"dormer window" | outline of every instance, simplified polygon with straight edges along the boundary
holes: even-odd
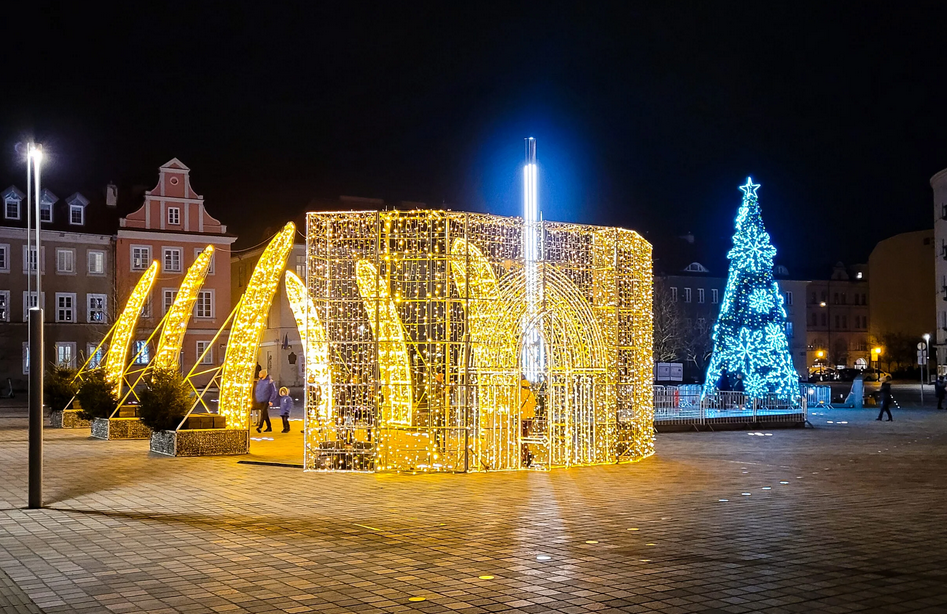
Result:
[[[20,219],[20,200],[15,198],[6,198],[4,205],[5,219]]]
[[[706,273],[710,271],[708,269],[698,262],[693,262],[686,267],[685,267],[684,271],[689,272],[702,273]]]
[[[44,201],[40,203],[40,221],[50,223],[52,222],[52,204],[48,202]]]
[[[84,207],[80,205],[70,205],[70,225],[84,225]]]

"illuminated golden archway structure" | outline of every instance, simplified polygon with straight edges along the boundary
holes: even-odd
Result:
[[[164,324],[152,364],[152,368],[163,369],[179,369],[179,357],[190,317],[213,258],[214,250],[213,245],[208,245],[189,268],[172,304],[165,317]]]
[[[115,385],[119,393],[127,366],[128,350],[135,332],[140,314],[149,296],[160,265],[154,260],[138,281],[131,294],[112,331],[110,343],[105,360],[105,372],[107,380]]]
[[[331,375],[329,363],[329,347],[325,331],[314,306],[307,293],[305,284],[293,271],[286,271],[285,276],[285,288],[298,330],[305,349],[304,353],[305,359],[307,388],[317,388],[307,394],[307,398],[312,399],[313,403],[307,407],[307,420],[311,427],[323,428],[334,420],[333,403],[331,384]]]
[[[651,246],[637,234],[623,229],[543,222],[538,228],[544,249],[529,279],[540,290],[533,306],[527,305],[522,219],[442,211],[310,213],[307,220],[307,291],[326,334],[334,419],[322,430],[307,429],[306,468],[389,471],[465,471],[552,467],[639,460],[653,453],[651,290]],[[542,337],[545,355],[540,376],[523,388],[524,330]]]

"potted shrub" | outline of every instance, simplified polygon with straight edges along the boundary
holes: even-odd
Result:
[[[109,418],[114,412],[118,405],[118,399],[115,393],[114,385],[106,380],[104,370],[98,369],[88,374],[81,383],[76,394],[76,398],[79,402],[79,417],[85,420],[93,420],[97,418]]]
[[[172,369],[156,369],[146,378],[145,387],[139,394],[139,415],[143,423],[155,432],[171,430],[175,430],[187,413],[192,402],[190,392],[185,381],[177,371]]]
[[[66,365],[58,364],[51,364],[44,378],[44,400],[51,410],[51,426],[65,428],[79,428],[89,426],[89,422],[83,419],[78,415],[78,411],[74,410],[71,403],[78,389],[78,382],[75,381],[77,370]]]

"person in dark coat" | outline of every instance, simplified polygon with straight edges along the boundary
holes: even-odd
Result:
[[[729,374],[726,368],[724,368],[716,384],[717,389],[720,391],[731,391],[732,389],[730,383]]]
[[[254,393],[254,399],[260,414],[256,430],[259,434],[265,422],[267,433],[272,431],[268,410],[270,405],[278,401],[278,395],[275,385],[265,369],[260,371],[260,378],[256,385]]]
[[[943,404],[944,400],[947,395],[947,384],[943,376],[939,376],[934,384],[935,396],[938,402],[937,409],[944,409]]]
[[[279,401],[280,415],[283,425],[282,433],[288,433],[290,430],[289,418],[294,407],[294,401],[287,387],[282,387],[279,391]]]
[[[893,419],[890,410],[890,404],[892,399],[891,386],[890,381],[885,380],[879,389],[880,409],[879,415],[876,420],[881,421],[883,414],[887,413],[888,418],[887,421],[892,421]]]

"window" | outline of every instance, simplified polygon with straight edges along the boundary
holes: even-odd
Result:
[[[151,265],[151,248],[148,246],[131,246],[131,271],[144,271]]]
[[[209,341],[196,341],[196,359],[199,360],[199,364],[205,365],[209,365],[213,364],[212,348]],[[206,351],[206,355],[203,353]]]
[[[167,212],[167,223],[170,225],[180,225],[180,207],[168,207]]]
[[[698,318],[697,321],[697,327],[698,331],[702,333],[706,331],[706,319],[704,318]]]
[[[700,303],[704,303],[705,301],[705,289],[703,288],[698,288],[697,293],[697,302]]]
[[[41,222],[52,222],[52,204],[47,202],[41,202],[40,209],[40,218]]]
[[[835,292],[833,296],[833,304],[839,305],[839,293]]]
[[[672,302],[677,302],[678,298],[678,288],[676,287],[672,287],[670,288],[671,292],[671,298]]]
[[[785,302],[787,306],[792,306],[793,304],[793,294],[791,291],[787,291],[786,293],[785,291]]]
[[[8,244],[0,245],[0,272],[9,272],[10,268],[10,247]]]
[[[813,312],[810,316],[810,326],[816,327],[817,323],[817,315]]]
[[[56,303],[56,313],[55,322],[75,322],[75,307],[76,293],[55,293]]]
[[[821,290],[821,302],[825,302],[827,299],[827,292],[823,290],[822,292]]]
[[[23,342],[21,356],[22,354],[22,372],[25,376],[29,374],[29,365],[30,359],[29,346],[28,342]]]
[[[10,322],[10,292],[7,290],[0,290],[0,322]]]
[[[88,268],[88,273],[91,275],[105,275],[105,252],[98,250],[90,250],[87,252]]]
[[[214,274],[215,263],[216,257],[216,250],[211,256],[210,264],[208,270],[207,274],[210,275]],[[201,248],[195,248],[194,255],[195,261],[200,255],[204,250]]]
[[[72,249],[57,248],[56,252],[57,264],[57,273],[66,274],[75,274],[75,251]]]
[[[13,198],[6,198],[4,207],[6,219],[13,219],[20,220],[20,200]]]
[[[23,293],[23,322],[27,322],[29,319],[29,310],[34,307],[36,307],[36,297],[35,292],[29,293],[25,291]],[[42,307],[45,308],[45,292],[43,292],[41,297]]]
[[[793,327],[793,323],[791,321],[787,321],[785,324],[785,330],[786,336],[788,339],[792,339],[794,335]]]
[[[147,365],[150,361],[150,349],[146,341],[139,340],[134,342],[134,364],[139,365]]]
[[[80,205],[70,205],[70,225],[84,225],[84,212],[85,208]]]
[[[152,318],[152,301],[150,293],[148,297],[142,307],[140,314],[141,318]]]
[[[815,292],[812,292],[811,294],[811,298],[810,303],[813,304],[817,303],[817,296]]]
[[[841,295],[841,304],[845,305],[847,302],[847,297],[846,293],[843,292]]]
[[[306,281],[306,255],[295,255],[295,273],[301,280]]]
[[[101,324],[107,322],[107,298],[105,294],[87,294],[87,322],[92,323]]]
[[[199,292],[195,307],[195,317],[200,318],[213,318],[213,292],[208,290]]]
[[[842,319],[842,324],[841,328],[844,330],[848,328],[847,324],[848,324],[847,320],[847,316],[843,315],[841,319]]]
[[[56,364],[75,368],[76,348],[76,344],[73,342],[56,342],[55,346]]]
[[[87,346],[87,354],[89,357],[89,361],[88,368],[91,369],[99,368],[101,366],[107,349],[104,344],[96,350],[97,344],[88,343]]]
[[[861,298],[861,305],[867,305],[867,295],[864,293],[862,293]]]
[[[719,294],[718,289],[714,288],[715,289],[711,289],[711,303],[713,304],[717,304],[719,300]]]
[[[164,270],[170,272],[180,272],[182,269],[181,254],[181,248],[167,248],[167,247],[163,249],[163,254]]]
[[[35,245],[30,246],[29,252],[27,252],[27,246],[23,245],[23,272],[25,273],[36,272],[37,263],[36,260],[36,249]],[[45,252],[46,248],[42,247],[40,252],[41,268],[41,272],[45,272]]]
[[[825,313],[822,313],[820,319],[820,325],[824,327],[827,325],[827,317]]]
[[[841,316],[837,315],[835,317],[835,322],[834,324],[836,329],[840,329],[841,328],[840,323],[840,317]]]
[[[686,303],[690,303],[692,296],[691,298],[692,293],[691,288],[685,288],[684,291],[684,300]]]
[[[176,297],[178,292],[177,290],[169,289],[164,289],[163,294],[163,314],[167,313],[171,308]]]

